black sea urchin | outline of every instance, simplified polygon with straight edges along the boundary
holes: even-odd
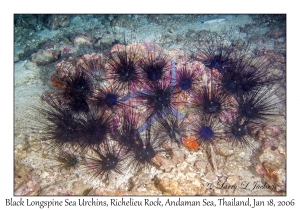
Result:
[[[225,125],[225,132],[227,136],[227,140],[233,144],[235,146],[239,145],[243,147],[253,147],[251,143],[250,142],[250,135],[249,130],[251,126],[251,123],[248,122],[250,121],[239,117],[235,117],[230,123]]]
[[[82,113],[80,116],[81,125],[80,130],[80,148],[84,149],[91,148],[95,148],[97,149],[101,143],[105,141],[107,138],[109,133],[111,133],[112,123],[112,116],[108,114],[104,113],[104,111],[92,110],[90,110],[90,111],[86,113]]]
[[[145,105],[148,113],[149,113],[149,117],[151,117],[155,115],[160,115],[164,112],[169,112],[175,107],[176,103],[174,100],[171,86],[170,85],[163,82],[159,82],[161,83],[149,83],[145,90],[140,93],[139,98],[146,101]]]
[[[113,140],[118,141],[119,144],[127,150],[125,151],[129,151],[133,149],[136,143],[140,137],[140,135],[137,128],[137,122],[138,116],[134,115],[132,111],[127,111],[123,116],[122,122],[120,127],[113,132],[112,131],[111,137],[112,135]]]
[[[93,149],[93,155],[88,155],[86,158],[86,167],[93,172],[94,176],[94,178],[99,177],[103,178],[107,183],[111,178],[112,173],[119,174],[123,174],[125,169],[127,168],[126,163],[127,154],[122,151],[119,146],[115,143],[117,142],[108,141],[104,141],[97,149]]]
[[[222,125],[218,119],[211,116],[207,116],[209,117],[205,117],[200,120],[195,120],[197,121],[193,124],[193,128],[191,132],[193,136],[195,136],[197,142],[201,145],[202,143],[207,144],[215,144],[216,141],[221,137],[222,131],[221,132]]]
[[[186,118],[186,114],[183,119],[180,120],[178,115],[172,112],[172,113],[167,114],[167,116],[163,118],[164,117],[162,117],[158,119],[156,124],[154,124],[153,132],[156,133],[157,138],[164,142],[170,139],[174,142],[179,143],[177,144],[182,144],[182,138],[186,138],[186,129],[187,125]]]
[[[279,109],[282,102],[276,95],[277,90],[270,91],[270,89],[266,87],[262,87],[260,88],[242,96],[242,97],[238,99],[239,106],[238,111],[240,116],[244,117],[253,123],[264,123],[269,120],[273,117],[278,115],[279,113]]]
[[[84,70],[77,70],[74,76],[70,76],[66,81],[66,83],[63,94],[64,97],[67,101],[68,106],[73,110],[77,112],[83,111],[88,113],[89,109],[87,101],[90,94],[91,86],[92,88],[91,76],[89,73]]]
[[[175,93],[183,92],[190,93],[194,93],[197,83],[199,82],[196,77],[196,72],[191,70],[188,70],[186,66],[187,65],[185,65],[178,69],[177,68],[176,83],[174,90]]]
[[[198,93],[193,94],[192,108],[193,108],[195,112],[200,114],[209,115],[216,117],[220,117],[220,116],[224,115],[224,110],[225,112],[228,108],[227,101],[228,96],[227,93],[225,93],[220,89],[216,87],[211,87],[205,86],[200,89]]]
[[[256,58],[248,60],[241,59],[237,62],[233,63],[226,68],[225,72],[222,76],[222,85],[226,91],[231,94],[240,95],[261,87],[265,85],[270,84],[279,79],[268,72],[268,68],[270,64],[270,60],[264,57],[259,57],[261,58]]]
[[[136,143],[132,151],[133,154],[131,155],[129,160],[130,160],[133,170],[137,172],[142,168],[144,167],[148,168],[149,166],[153,164],[153,159],[155,155],[163,151],[160,147],[164,142],[163,140],[156,138],[156,136],[152,135],[151,128],[150,126],[150,128],[146,130],[145,137],[145,139],[140,138],[142,137],[136,139]]]
[[[115,45],[113,49],[106,57],[107,68],[108,74],[106,78],[113,80],[115,87],[119,90],[126,90],[126,93],[132,88],[136,89],[142,78],[142,74],[138,68],[137,64],[140,60],[138,53],[139,49],[137,46],[129,46]]]
[[[141,61],[139,65],[143,71],[148,82],[156,82],[160,81],[164,79],[165,73],[168,69],[167,68],[170,61],[170,59],[168,55],[163,52],[163,49],[154,43],[150,43],[146,49],[148,49],[146,55]],[[149,47],[150,48],[152,49],[150,51]]]
[[[105,70],[104,56],[101,54],[92,53],[91,55],[85,55],[81,56],[77,64],[81,69],[84,69],[91,72],[89,73],[91,74],[93,79],[98,82],[103,82],[105,77],[105,73],[104,68]]]
[[[119,91],[112,85],[112,86],[108,88],[109,87],[104,86],[97,88],[93,88],[92,92],[91,103],[98,107],[99,108],[107,110],[110,110],[111,112],[116,113],[118,110],[118,108],[121,108],[125,106],[125,104],[124,102],[120,100],[122,98]]]
[[[234,48],[229,44],[225,44],[224,40],[222,40],[222,38],[215,34],[211,32],[206,36],[207,38],[203,40],[199,40],[196,46],[195,46],[198,51],[195,55],[196,59],[201,61],[207,68],[212,69],[216,69],[221,73],[223,73],[226,67],[234,62],[232,55],[234,52]]]
[[[81,141],[81,127],[82,125],[77,113],[71,110],[67,107],[61,105],[55,100],[47,100],[47,108],[36,108],[38,112],[44,116],[45,121],[42,121],[43,138],[46,140],[52,140],[54,144],[53,147],[60,147],[68,143],[75,145]]]
[[[80,160],[79,156],[73,153],[75,152],[71,151],[70,151],[60,148],[57,149],[60,151],[54,153],[56,154],[53,157],[53,159],[60,163],[52,167],[58,167],[59,170],[66,170],[75,169],[79,167],[81,161]]]

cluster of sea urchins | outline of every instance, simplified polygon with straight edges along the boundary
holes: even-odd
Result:
[[[267,123],[271,117],[277,115],[280,101],[276,95],[276,90],[272,90],[272,84],[278,79],[268,72],[269,60],[265,57],[254,57],[249,58],[240,52],[236,52],[231,45],[226,46],[222,43],[214,46],[205,45],[198,48],[192,59],[185,53],[181,51],[167,51],[150,40],[146,42],[126,45],[115,44],[108,53],[91,54],[65,60],[57,64],[57,72],[51,77],[51,82],[56,88],[45,94],[43,99],[47,106],[37,110],[46,118],[42,123],[44,139],[50,142],[51,148],[55,150],[62,167],[70,168],[81,162],[91,171],[95,177],[101,177],[106,180],[110,179],[112,174],[124,174],[130,170],[133,174],[140,170],[153,164],[154,157],[159,153],[166,153],[164,145],[168,140],[174,146],[183,144],[191,150],[207,145],[215,145],[221,137],[226,139],[234,145],[245,147],[251,145],[251,141],[249,129],[258,124]]]

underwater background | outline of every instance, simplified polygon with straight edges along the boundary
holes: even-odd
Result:
[[[41,15],[15,14],[14,19],[14,62],[15,118],[14,127],[15,131],[14,150],[14,185],[15,195],[286,195],[286,127],[285,114],[286,34],[286,15],[203,15],[195,14],[182,15],[153,14],[143,15],[139,14],[61,15]],[[276,79],[273,89],[276,89],[276,97],[281,101],[276,119],[261,123],[251,129],[250,140],[252,147],[246,147],[229,143],[221,136],[215,145],[190,147],[183,143],[187,138],[183,138],[181,144],[165,142],[162,148],[171,150],[171,152],[157,157],[147,168],[127,173],[121,176],[117,173],[110,176],[109,182],[94,174],[94,166],[87,166],[85,161],[74,167],[67,162],[67,167],[56,156],[64,154],[50,149],[47,141],[43,141],[45,132],[40,126],[47,118],[37,109],[46,107],[44,98],[61,86],[61,78],[53,76],[64,70],[61,64],[70,61],[70,57],[79,58],[94,59],[93,54],[98,54],[111,50],[116,44],[132,46],[137,43],[150,46],[155,43],[174,56],[169,61],[176,60],[179,69],[179,58],[184,57],[186,62],[193,62],[189,59],[198,57],[191,55],[201,52],[201,46],[207,51],[209,42],[217,44],[211,49],[218,50],[223,42],[228,46],[235,46],[246,55],[257,57],[267,56],[272,62],[267,69]],[[207,71],[202,59],[199,59],[200,70]],[[171,73],[171,65],[165,69]],[[247,190],[242,188],[249,183]],[[84,155],[78,154],[81,160]]]

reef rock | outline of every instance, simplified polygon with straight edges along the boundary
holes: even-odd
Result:
[[[36,53],[32,54],[32,62],[36,63],[40,65],[44,65],[52,62],[60,58],[61,54],[61,51],[59,50],[54,50],[49,49],[45,50],[40,50]]]

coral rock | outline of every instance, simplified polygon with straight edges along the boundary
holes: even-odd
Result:
[[[76,47],[80,47],[80,45],[92,45],[94,44],[94,40],[93,39],[89,34],[84,35],[80,33],[81,34],[77,34],[72,37],[72,40],[75,46]]]
[[[51,15],[48,22],[48,26],[51,30],[55,30],[60,27],[65,27],[69,25],[70,23],[70,16],[68,15],[56,14],[58,15],[53,14],[55,15]]]
[[[267,126],[263,129],[265,133],[265,134],[269,135],[274,137],[275,136],[279,136],[277,135],[281,134],[281,130],[279,126]]]
[[[14,195],[22,195],[20,196],[29,195],[38,195],[40,188],[40,183],[39,183],[31,172],[31,170],[27,167],[25,165],[16,163],[15,166],[15,182]]]
[[[215,173],[211,172],[209,172],[203,177],[202,178],[203,180],[209,183],[212,183],[217,181],[218,179],[218,178]]]
[[[188,176],[179,176],[171,178],[168,177],[168,174],[162,174],[162,177],[158,175],[155,179],[155,186],[162,191],[164,195],[201,195],[204,193],[205,189],[204,185],[201,182],[199,177],[196,173],[192,173],[189,175],[194,176],[193,178],[188,178]]]
[[[36,53],[32,54],[32,62],[36,63],[40,65],[43,65],[48,64],[60,58],[61,54],[61,51],[59,50],[54,50],[49,49],[45,50],[40,50]]]
[[[285,161],[286,161],[285,150],[281,147],[279,147],[273,150],[270,148],[266,148],[259,157],[260,163],[258,163],[256,167],[256,171],[261,175],[263,176],[263,180],[268,184],[272,186],[276,186],[276,191],[285,191],[286,189],[286,183],[285,174],[286,176]]]
[[[92,188],[92,185],[88,184],[84,184],[83,182],[77,181],[67,181],[63,182],[57,183],[44,188],[41,192],[41,195],[83,195],[87,195],[91,192]]]

